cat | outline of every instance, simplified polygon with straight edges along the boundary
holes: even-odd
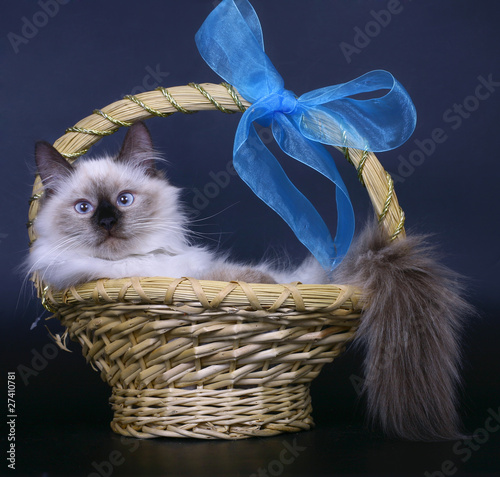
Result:
[[[154,149],[149,131],[141,121],[128,128],[119,155],[76,160],[75,165],[70,165],[54,147],[43,141],[36,143],[35,160],[44,188],[45,194],[35,225],[38,236],[32,247],[28,262],[30,272],[36,271],[45,282],[59,289],[63,289],[100,278],[148,277],[157,276],[180,277],[225,281],[236,280],[251,282],[270,283],[299,281],[313,283],[324,283],[328,275],[313,258],[306,259],[301,266],[290,270],[273,268],[267,262],[251,266],[231,262],[226,255],[218,255],[207,248],[189,243],[188,220],[180,201],[180,189],[172,185],[157,166],[158,156]]]
[[[466,317],[475,312],[463,298],[459,277],[439,262],[424,236],[414,235],[392,241],[376,222],[368,225],[358,237],[341,265],[329,277],[314,258],[309,257],[298,268],[280,270],[263,263],[254,266],[238,264],[201,246],[191,244],[188,239],[188,219],[180,203],[180,190],[172,185],[156,166],[157,159],[148,130],[140,121],[129,128],[118,156],[78,160],[72,166],[48,143],[40,142],[36,144],[35,158],[44,187],[44,197],[35,225],[38,236],[27,259],[29,273],[36,271],[45,282],[61,289],[99,278],[121,278],[129,276],[169,276],[228,281],[233,280],[268,283],[339,283],[358,287],[362,291],[363,315],[354,340],[365,352],[363,389],[367,402],[368,415],[389,436],[418,441],[459,439],[463,437],[457,410],[457,390],[460,380],[460,336]]]

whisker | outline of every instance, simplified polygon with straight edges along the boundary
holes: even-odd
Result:
[[[240,201],[238,201],[234,203],[221,210],[220,211],[215,213],[210,216],[197,219],[193,219],[189,221],[190,225],[192,225],[196,223],[197,222],[201,222],[207,220],[208,220],[219,215],[223,213],[229,209],[240,203]]]

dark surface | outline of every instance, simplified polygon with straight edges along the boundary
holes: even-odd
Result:
[[[20,356],[19,362],[32,370],[33,375],[23,367],[17,369],[16,404],[18,417],[16,421],[17,462],[16,475],[90,475],[100,469],[101,475],[216,476],[286,475],[295,476],[364,475],[435,475],[444,468],[455,471],[447,475],[499,475],[500,429],[500,414],[498,377],[500,370],[500,362],[491,363],[491,353],[500,339],[500,328],[487,329],[485,325],[478,325],[468,336],[466,351],[461,413],[465,431],[472,439],[449,442],[427,443],[404,442],[387,438],[365,426],[362,400],[358,397],[356,384],[360,375],[359,355],[349,350],[332,364],[326,366],[311,389],[316,427],[311,431],[273,437],[234,441],[204,441],[192,439],[169,439],[135,440],[116,435],[108,428],[112,415],[108,405],[109,389],[83,360],[76,344],[69,345],[74,353],[55,352],[45,344],[43,328],[38,329],[30,351],[16,352],[13,346],[9,346],[10,356]],[[45,353],[47,361],[32,361],[37,351]],[[498,416],[498,423],[489,416]]]
[[[44,475],[133,475],[175,476],[179,475],[208,476],[265,476],[280,475],[301,476],[362,475],[368,473],[384,476],[417,475],[430,475],[444,468],[454,473],[449,475],[465,475],[471,470],[481,469],[481,475],[496,475],[498,456],[493,447],[500,445],[499,435],[490,438],[487,446],[474,452],[465,442],[432,444],[426,443],[411,444],[403,442],[384,440],[355,426],[332,427],[320,428],[313,431],[262,439],[258,438],[241,441],[160,440],[137,440],[113,435],[110,431],[82,428],[75,430],[54,428],[47,432],[34,432],[25,442],[34,448],[29,452],[30,460],[18,470],[35,470]],[[46,456],[50,448],[51,457]]]
[[[58,7],[44,25],[30,30],[26,23],[43,22],[42,7],[52,2],[4,1],[1,21],[0,183],[3,194],[0,227],[1,274],[0,283],[3,380],[9,370],[16,372],[16,471],[0,466],[1,475],[208,475],[285,475],[500,475],[500,431],[485,430],[491,412],[500,412],[499,231],[498,194],[498,126],[500,119],[500,68],[498,63],[500,4],[491,1],[455,0],[382,1],[256,0],[252,2],[262,23],[267,53],[291,90],[298,94],[326,85],[345,82],[373,69],[387,69],[405,86],[417,107],[418,123],[413,137],[399,149],[379,155],[382,164],[395,177],[396,189],[410,228],[432,234],[444,253],[444,262],[468,278],[467,293],[480,313],[464,333],[464,386],[461,398],[461,412],[467,432],[479,431],[469,448],[462,441],[443,443],[409,443],[386,439],[364,426],[363,402],[355,392],[361,357],[350,352],[325,368],[312,386],[316,430],[300,434],[233,442],[162,439],[147,441],[123,440],[109,431],[108,388],[84,361],[75,343],[71,354],[56,350],[42,323],[29,331],[37,316],[47,316],[16,269],[27,251],[26,219],[32,180],[34,141],[42,139],[53,142],[81,118],[127,94],[156,87],[220,81],[198,55],[193,37],[216,1],[72,1]],[[285,226],[234,177],[207,201],[198,197],[231,159],[232,141],[239,116],[210,113],[148,120],[154,141],[170,162],[169,176],[175,184],[185,187],[187,204],[201,212],[195,230],[204,235],[204,240],[242,259],[258,259],[269,252],[286,250],[297,262],[305,252]],[[334,224],[333,190],[327,182],[287,160],[286,169],[330,223]],[[350,192],[360,225],[369,211],[369,202],[354,173],[339,154],[333,154]],[[398,12],[347,60],[340,45],[353,44],[357,29],[373,28],[374,13],[398,4]],[[442,129],[441,142],[418,164],[408,166],[408,160],[438,129]],[[97,151],[116,151],[124,134],[120,132],[93,148]],[[477,90],[482,78],[493,80],[488,98],[485,89]],[[284,451],[288,445],[300,449],[292,461]],[[2,451],[6,450],[8,428],[4,426]],[[56,322],[47,323],[53,332],[60,331]]]

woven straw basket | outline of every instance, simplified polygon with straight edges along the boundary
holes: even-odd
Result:
[[[80,343],[85,357],[112,388],[111,404],[115,415],[110,427],[117,433],[140,438],[178,437],[238,439],[254,436],[267,436],[310,429],[313,425],[309,385],[324,365],[339,355],[356,331],[363,307],[362,290],[340,285],[256,284],[159,277],[112,280],[102,279],[62,291],[52,289],[35,276],[34,281],[43,304],[60,320],[70,338]],[[102,137],[113,133],[120,127],[154,116],[167,116],[176,112],[189,113],[205,110],[217,110],[227,113],[244,111],[249,105],[229,84],[191,84],[187,86],[164,88],[127,97],[93,113],[68,130],[53,146],[70,161],[83,154]],[[398,204],[391,179],[371,152],[344,149],[345,156],[357,169],[360,181],[366,188],[381,225],[393,239],[404,236],[404,215]],[[31,242],[36,241],[36,218],[43,187],[37,176],[30,204],[28,228]]]

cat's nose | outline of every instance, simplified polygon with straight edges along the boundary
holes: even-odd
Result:
[[[98,227],[110,232],[117,223],[120,216],[120,211],[108,201],[104,200],[99,203],[93,218]]]
[[[111,230],[114,226],[118,220],[114,217],[103,217],[98,223],[98,225],[108,231],[112,231]]]

